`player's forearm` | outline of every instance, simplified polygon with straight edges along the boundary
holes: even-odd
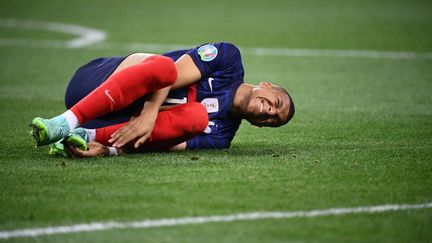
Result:
[[[169,86],[162,89],[160,89],[154,92],[150,100],[146,102],[145,103],[142,111],[141,114],[148,112],[150,112],[157,113],[159,110],[162,104],[165,100],[166,99],[168,94],[171,87],[172,86]]]

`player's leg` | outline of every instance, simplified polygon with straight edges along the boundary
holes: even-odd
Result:
[[[61,139],[67,136],[70,130],[78,126],[86,121],[91,120],[102,115],[125,107],[144,95],[172,84],[176,81],[177,75],[177,71],[174,62],[169,58],[161,56],[151,56],[141,63],[127,67],[120,71],[111,75],[107,80],[76,104],[64,113],[51,119],[45,119],[38,117],[33,119],[32,124],[34,137],[37,145],[44,145],[52,143]]]
[[[174,63],[170,58],[162,56],[151,56],[141,63],[128,67],[121,71],[112,75],[101,85],[80,101],[70,109],[77,117],[80,124],[86,121],[90,120],[107,113],[118,110],[125,107],[146,94],[173,84],[177,78],[177,70]]]
[[[68,84],[65,94],[65,101],[66,109],[70,109],[104,82],[112,75],[117,73],[127,67],[141,63],[147,58],[154,55],[153,54],[141,53],[135,53],[124,57],[106,57],[95,59],[81,67],[75,72]],[[145,95],[144,97],[140,98],[132,104],[122,109],[108,113],[93,120],[80,124],[80,127],[90,128],[103,127],[124,122],[129,120],[131,116],[142,109],[145,100],[149,98]]]
[[[159,121],[158,125],[153,129],[151,137],[141,146],[140,150],[145,151],[150,151],[167,150],[180,143],[185,142],[202,133],[207,128],[209,121],[207,110],[201,103],[195,102],[180,105],[168,110],[161,112],[158,116]],[[136,141],[133,141],[127,145],[132,148]]]
[[[208,124],[208,115],[206,110],[202,104],[195,102],[177,106],[165,111],[159,112],[154,128],[150,137],[138,150],[141,151],[167,150],[172,147],[188,140],[196,136],[204,131]],[[127,123],[123,123],[96,129],[84,129],[76,133],[77,135],[74,140],[80,142],[72,144],[71,145],[82,149],[84,141],[96,141],[108,146],[112,145],[107,141],[112,137],[110,136]],[[132,141],[125,146],[127,149],[134,150],[133,145],[136,141]],[[79,138],[78,134],[82,136]]]

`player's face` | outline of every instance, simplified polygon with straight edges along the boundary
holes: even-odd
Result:
[[[249,97],[249,101],[246,108],[246,117],[249,122],[253,125],[260,126],[264,126],[277,127],[283,125],[287,119],[290,106],[290,102],[288,97],[280,88],[274,87],[271,83],[267,82],[261,82],[259,87],[255,87],[251,92],[251,94]]]

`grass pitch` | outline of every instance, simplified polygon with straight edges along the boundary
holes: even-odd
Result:
[[[107,31],[108,37],[105,44],[76,49],[5,45],[0,45],[0,135],[0,231],[111,220],[126,222],[135,220],[230,214],[257,211],[290,211],[389,204],[410,204],[432,202],[432,59],[394,59],[307,57],[243,56],[246,73],[245,80],[254,84],[267,79],[287,87],[296,102],[297,113],[291,124],[278,129],[253,127],[243,122],[230,150],[171,153],[153,153],[123,157],[80,160],[56,159],[48,157],[46,148],[35,149],[27,132],[29,123],[34,116],[50,117],[64,111],[63,96],[67,82],[77,67],[95,57],[128,54],[118,43],[148,43],[196,45],[204,42],[229,41],[243,47],[263,47],[431,52],[432,43],[432,4],[428,1],[271,1],[221,1],[209,3],[197,1],[148,2],[144,1],[18,1],[2,3],[0,17],[76,24]],[[165,228],[117,230],[11,239],[18,242],[222,242],[350,241],[365,242],[426,242],[432,240],[432,208],[386,213],[320,217],[307,219],[286,219],[179,226]],[[0,39],[21,38],[43,40],[66,40],[68,35],[43,31],[0,28]]]

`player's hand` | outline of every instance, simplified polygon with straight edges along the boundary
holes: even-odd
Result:
[[[100,157],[104,156],[109,155],[109,151],[108,147],[97,142],[92,141],[88,143],[88,150],[86,151],[81,150],[75,147],[70,146],[66,147],[70,154],[71,154],[75,157]]]
[[[155,112],[147,112],[143,113],[139,116],[131,121],[126,125],[121,128],[114,133],[113,133],[109,142],[113,143],[112,147],[121,147],[133,140],[137,139],[138,140],[134,143],[134,147],[137,148],[145,142],[150,136],[154,127],[157,116],[157,111]]]

